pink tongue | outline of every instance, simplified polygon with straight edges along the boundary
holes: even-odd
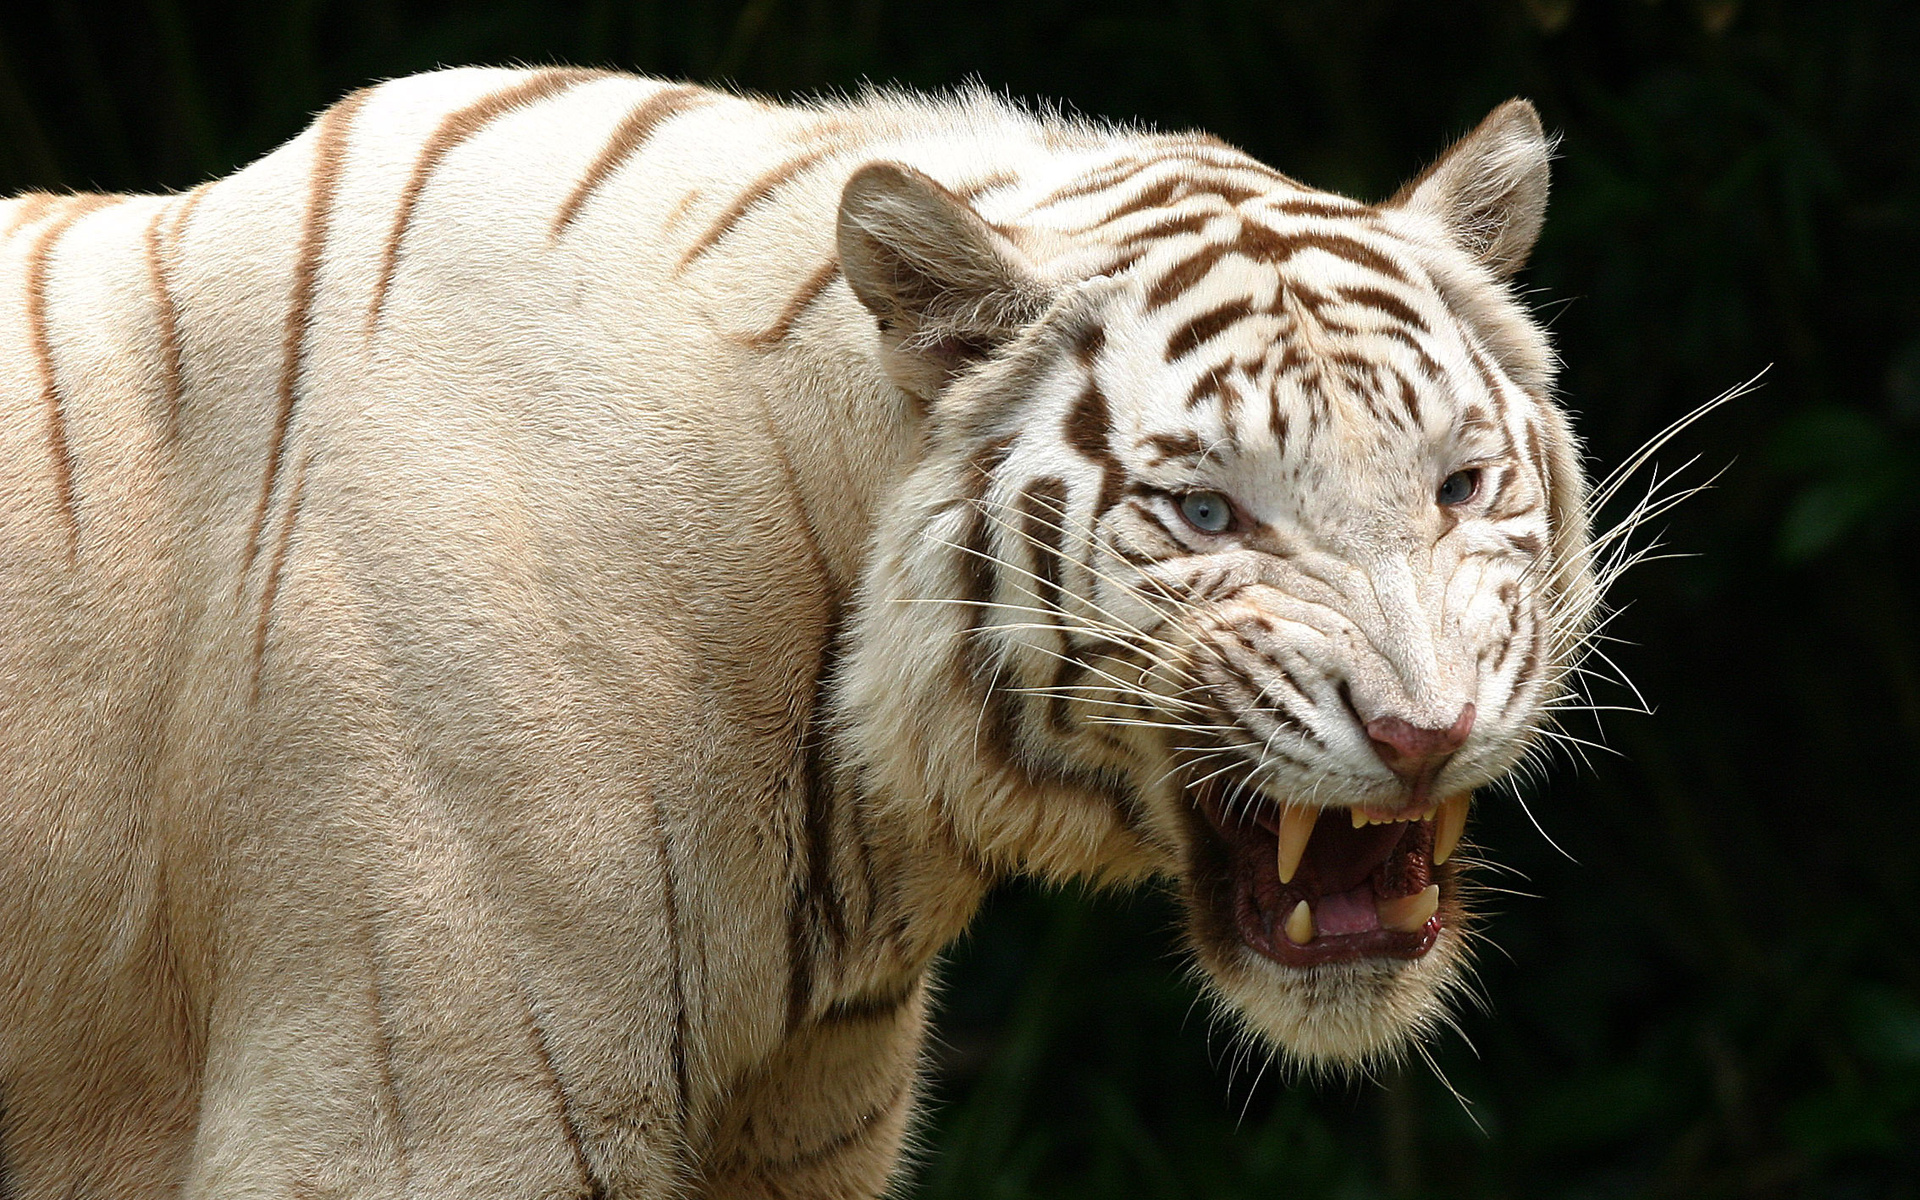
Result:
[[[1375,905],[1372,886],[1368,884],[1338,894],[1323,896],[1313,904],[1313,917],[1316,933],[1323,935],[1345,935],[1373,931],[1381,928]]]

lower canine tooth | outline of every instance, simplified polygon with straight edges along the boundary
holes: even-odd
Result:
[[[1315,933],[1311,909],[1307,901],[1303,900],[1298,902],[1284,923],[1284,933],[1293,944],[1304,945],[1312,941]]]
[[[1433,850],[1433,861],[1436,865],[1445,863],[1456,848],[1464,830],[1472,793],[1462,793],[1441,801],[1438,811]]]
[[[1376,900],[1376,911],[1382,926],[1387,929],[1402,932],[1416,932],[1425,926],[1437,910],[1439,898],[1439,886],[1431,883],[1421,892],[1411,896]],[[1289,936],[1291,936],[1291,916],[1289,922]]]
[[[1289,883],[1295,875],[1320,811],[1309,807],[1286,805],[1282,809],[1278,832],[1277,866],[1279,879],[1282,884]]]

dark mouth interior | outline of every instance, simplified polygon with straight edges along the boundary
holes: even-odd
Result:
[[[1402,926],[1419,921],[1422,894],[1436,882],[1444,900],[1452,865],[1434,865],[1435,821],[1412,820],[1354,826],[1351,809],[1335,806],[1321,811],[1291,880],[1281,883],[1277,861],[1281,808],[1268,799],[1229,801],[1226,787],[1203,786],[1198,793],[1199,808],[1225,848],[1230,884],[1224,893],[1232,907],[1231,919],[1242,940],[1262,954],[1285,965],[1301,967],[1373,957],[1418,958],[1431,948],[1444,922],[1437,907],[1412,929],[1387,927],[1397,915]],[[1307,913],[1295,915],[1302,902]]]

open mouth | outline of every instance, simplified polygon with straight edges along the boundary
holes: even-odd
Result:
[[[1230,886],[1223,891],[1240,937],[1257,951],[1283,965],[1303,967],[1375,957],[1418,958],[1431,949],[1444,924],[1442,900],[1450,894],[1455,867],[1448,865],[1464,828],[1471,795],[1464,793],[1417,809],[1389,811],[1368,807],[1314,808],[1230,795],[1229,787],[1210,783],[1199,788],[1197,805],[1225,849]]]

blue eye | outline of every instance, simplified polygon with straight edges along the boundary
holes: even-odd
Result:
[[[1181,494],[1178,499],[1180,512],[1187,522],[1200,531],[1212,534],[1223,532],[1232,524],[1233,516],[1231,504],[1223,494],[1209,491],[1196,491]]]
[[[1436,497],[1438,503],[1443,506],[1455,506],[1468,502],[1478,493],[1480,472],[1478,470],[1462,470],[1449,475],[1441,484]]]

